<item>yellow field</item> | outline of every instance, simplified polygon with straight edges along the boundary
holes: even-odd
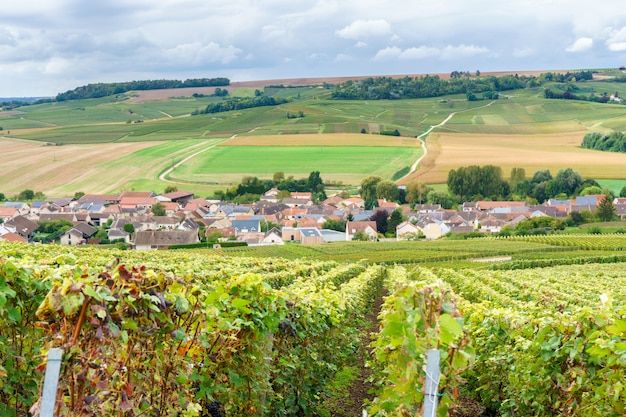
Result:
[[[239,136],[223,142],[218,146],[349,146],[372,147],[417,147],[421,146],[417,139],[412,138],[378,135],[352,134],[343,133],[341,134],[309,134],[287,135],[249,136]]]
[[[40,191],[52,196],[65,196],[77,191],[92,192],[105,190],[99,189],[82,189],[88,184],[115,189],[134,177],[143,177],[146,166],[128,166],[115,172],[105,169],[106,164],[138,150],[154,146],[153,142],[146,142],[111,144],[48,146],[39,142],[2,138],[0,144],[0,191],[9,197],[25,189]]]
[[[461,166],[477,165],[481,166],[490,164],[502,167],[505,177],[509,174],[512,167],[523,167],[528,177],[540,169],[549,169],[554,175],[561,169],[569,167],[580,173],[584,177],[599,179],[626,179],[626,154],[596,151],[579,148],[585,133],[581,131],[554,134],[530,135],[490,135],[443,133],[432,133],[427,140],[428,154],[415,173],[404,179],[403,184],[413,180],[428,183],[444,183],[447,179],[448,172]]]

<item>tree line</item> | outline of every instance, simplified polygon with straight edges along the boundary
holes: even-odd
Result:
[[[516,200],[527,200],[531,202],[540,204],[552,198],[566,199],[581,195],[594,194],[605,194],[607,190],[603,190],[599,183],[593,179],[585,179],[578,173],[570,168],[562,169],[553,177],[549,169],[536,171],[530,178],[526,178],[524,168],[513,168],[509,180],[505,179],[501,168],[491,165],[481,167],[477,166],[469,166],[451,170],[448,176],[447,183],[449,192],[460,201],[497,200],[511,199]]]
[[[220,102],[208,104],[205,109],[192,111],[192,115],[209,114],[229,111],[246,109],[251,108],[284,104],[290,102],[290,100],[286,98],[279,98],[263,95],[252,97],[233,97]]]
[[[604,134],[596,132],[588,133],[584,136],[581,146],[584,148],[612,152],[626,152],[626,137],[623,132],[612,132],[609,134]]]
[[[539,86],[547,82],[568,82],[584,80],[592,80],[593,71],[577,71],[579,72],[553,73],[544,73],[539,76],[516,75],[494,76],[453,76],[448,80],[444,80],[437,76],[428,75],[416,77],[393,78],[389,77],[372,77],[361,80],[349,80],[335,86],[331,97],[335,99],[352,100],[405,99],[437,97],[452,94],[467,94],[486,93],[490,93],[492,97],[497,97],[496,92]]]
[[[232,201],[241,204],[247,204],[259,200],[260,196],[264,194],[272,188],[276,188],[279,192],[278,197],[281,198],[289,197],[291,192],[311,192],[313,201],[316,203],[327,198],[324,181],[322,179],[319,171],[312,171],[308,177],[295,179],[293,176],[285,176],[284,171],[275,172],[272,179],[259,179],[258,177],[250,176],[243,177],[240,184],[231,187],[224,191],[219,190],[214,193],[214,198],[226,201]]]
[[[126,82],[110,83],[101,83],[89,84],[61,93],[56,96],[56,101],[61,101],[94,98],[99,98],[123,93],[136,90],[152,90],[177,88],[196,87],[227,86],[231,84],[228,78],[219,77],[217,78],[207,78],[180,80],[143,80]]]

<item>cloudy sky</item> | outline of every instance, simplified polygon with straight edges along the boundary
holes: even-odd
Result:
[[[0,15],[0,97],[49,96],[89,83],[168,78],[228,77],[233,81],[310,77],[368,75],[447,73],[454,71],[543,70],[617,67],[626,64],[626,8],[621,0],[600,0],[594,2],[575,0],[192,0],[3,0]]]

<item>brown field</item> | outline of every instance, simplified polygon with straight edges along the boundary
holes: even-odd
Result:
[[[104,167],[109,162],[141,149],[155,145],[151,142],[52,146],[48,146],[39,142],[2,138],[0,142],[2,151],[0,155],[0,191],[9,197],[25,189],[41,191],[50,196],[61,196],[72,195],[74,191],[93,192],[103,192],[107,190],[84,188],[86,184],[99,184],[103,187],[103,177],[106,178],[106,189],[114,189],[121,186],[130,179],[144,177],[146,166],[128,166],[116,172],[107,171]]]
[[[412,138],[375,135],[353,134],[341,133],[343,134],[309,134],[287,135],[249,136],[241,136],[230,139],[221,143],[217,146],[351,146],[374,147],[418,147],[422,144],[417,140]]]
[[[337,77],[313,78],[301,78],[283,79],[231,82],[229,86],[219,88],[225,89],[232,93],[234,91],[239,88],[249,88],[260,89],[270,85],[280,85],[297,87],[301,86],[322,85],[323,83],[334,84],[338,84],[350,80],[356,80],[370,78],[381,77],[384,75],[375,75],[371,76],[359,76]],[[149,101],[161,101],[173,97],[186,96],[190,96],[195,93],[204,94],[213,94],[216,87],[193,87],[189,88],[137,91],[132,92],[132,97],[126,102],[134,102],[139,103]],[[566,70],[535,70],[533,71],[510,71],[488,72],[481,72],[481,75],[486,75],[499,76],[516,74],[521,75],[537,76],[546,72],[566,72]],[[385,75],[392,78],[415,77],[423,76],[427,74],[400,74],[396,75]],[[429,74],[438,76],[442,79],[449,79],[450,73],[444,74]]]
[[[428,154],[417,171],[404,179],[403,184],[413,180],[428,183],[444,183],[447,179],[448,172],[461,166],[477,165],[482,166],[490,164],[502,167],[505,177],[510,173],[511,167],[524,167],[527,177],[542,169],[549,169],[554,176],[560,169],[569,167],[580,173],[584,177],[599,179],[622,179],[626,177],[626,154],[596,151],[579,148],[585,131],[544,135],[483,135],[448,133],[433,133],[427,139]]]

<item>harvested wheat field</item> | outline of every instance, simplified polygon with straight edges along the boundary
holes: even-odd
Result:
[[[581,148],[580,144],[585,133],[581,131],[555,134],[527,135],[481,135],[446,133],[432,133],[426,141],[428,152],[417,171],[402,180],[404,184],[412,180],[428,183],[445,183],[450,170],[463,166],[476,165],[483,166],[488,164],[502,167],[505,178],[513,167],[525,168],[527,177],[542,169],[549,169],[554,175],[561,169],[570,167],[585,177],[597,179],[623,179],[626,172],[626,154],[596,151]]]
[[[43,143],[15,139],[0,138],[0,164],[3,168],[0,174],[1,192],[7,195],[16,194],[25,189],[43,192],[47,195],[70,195],[77,191],[105,191],[101,188],[113,189],[126,182],[129,178],[140,177],[145,166],[128,166],[124,169],[115,171],[107,169],[106,165],[113,160],[129,155],[138,150],[154,146],[152,142],[142,142],[132,143],[49,146]]]

